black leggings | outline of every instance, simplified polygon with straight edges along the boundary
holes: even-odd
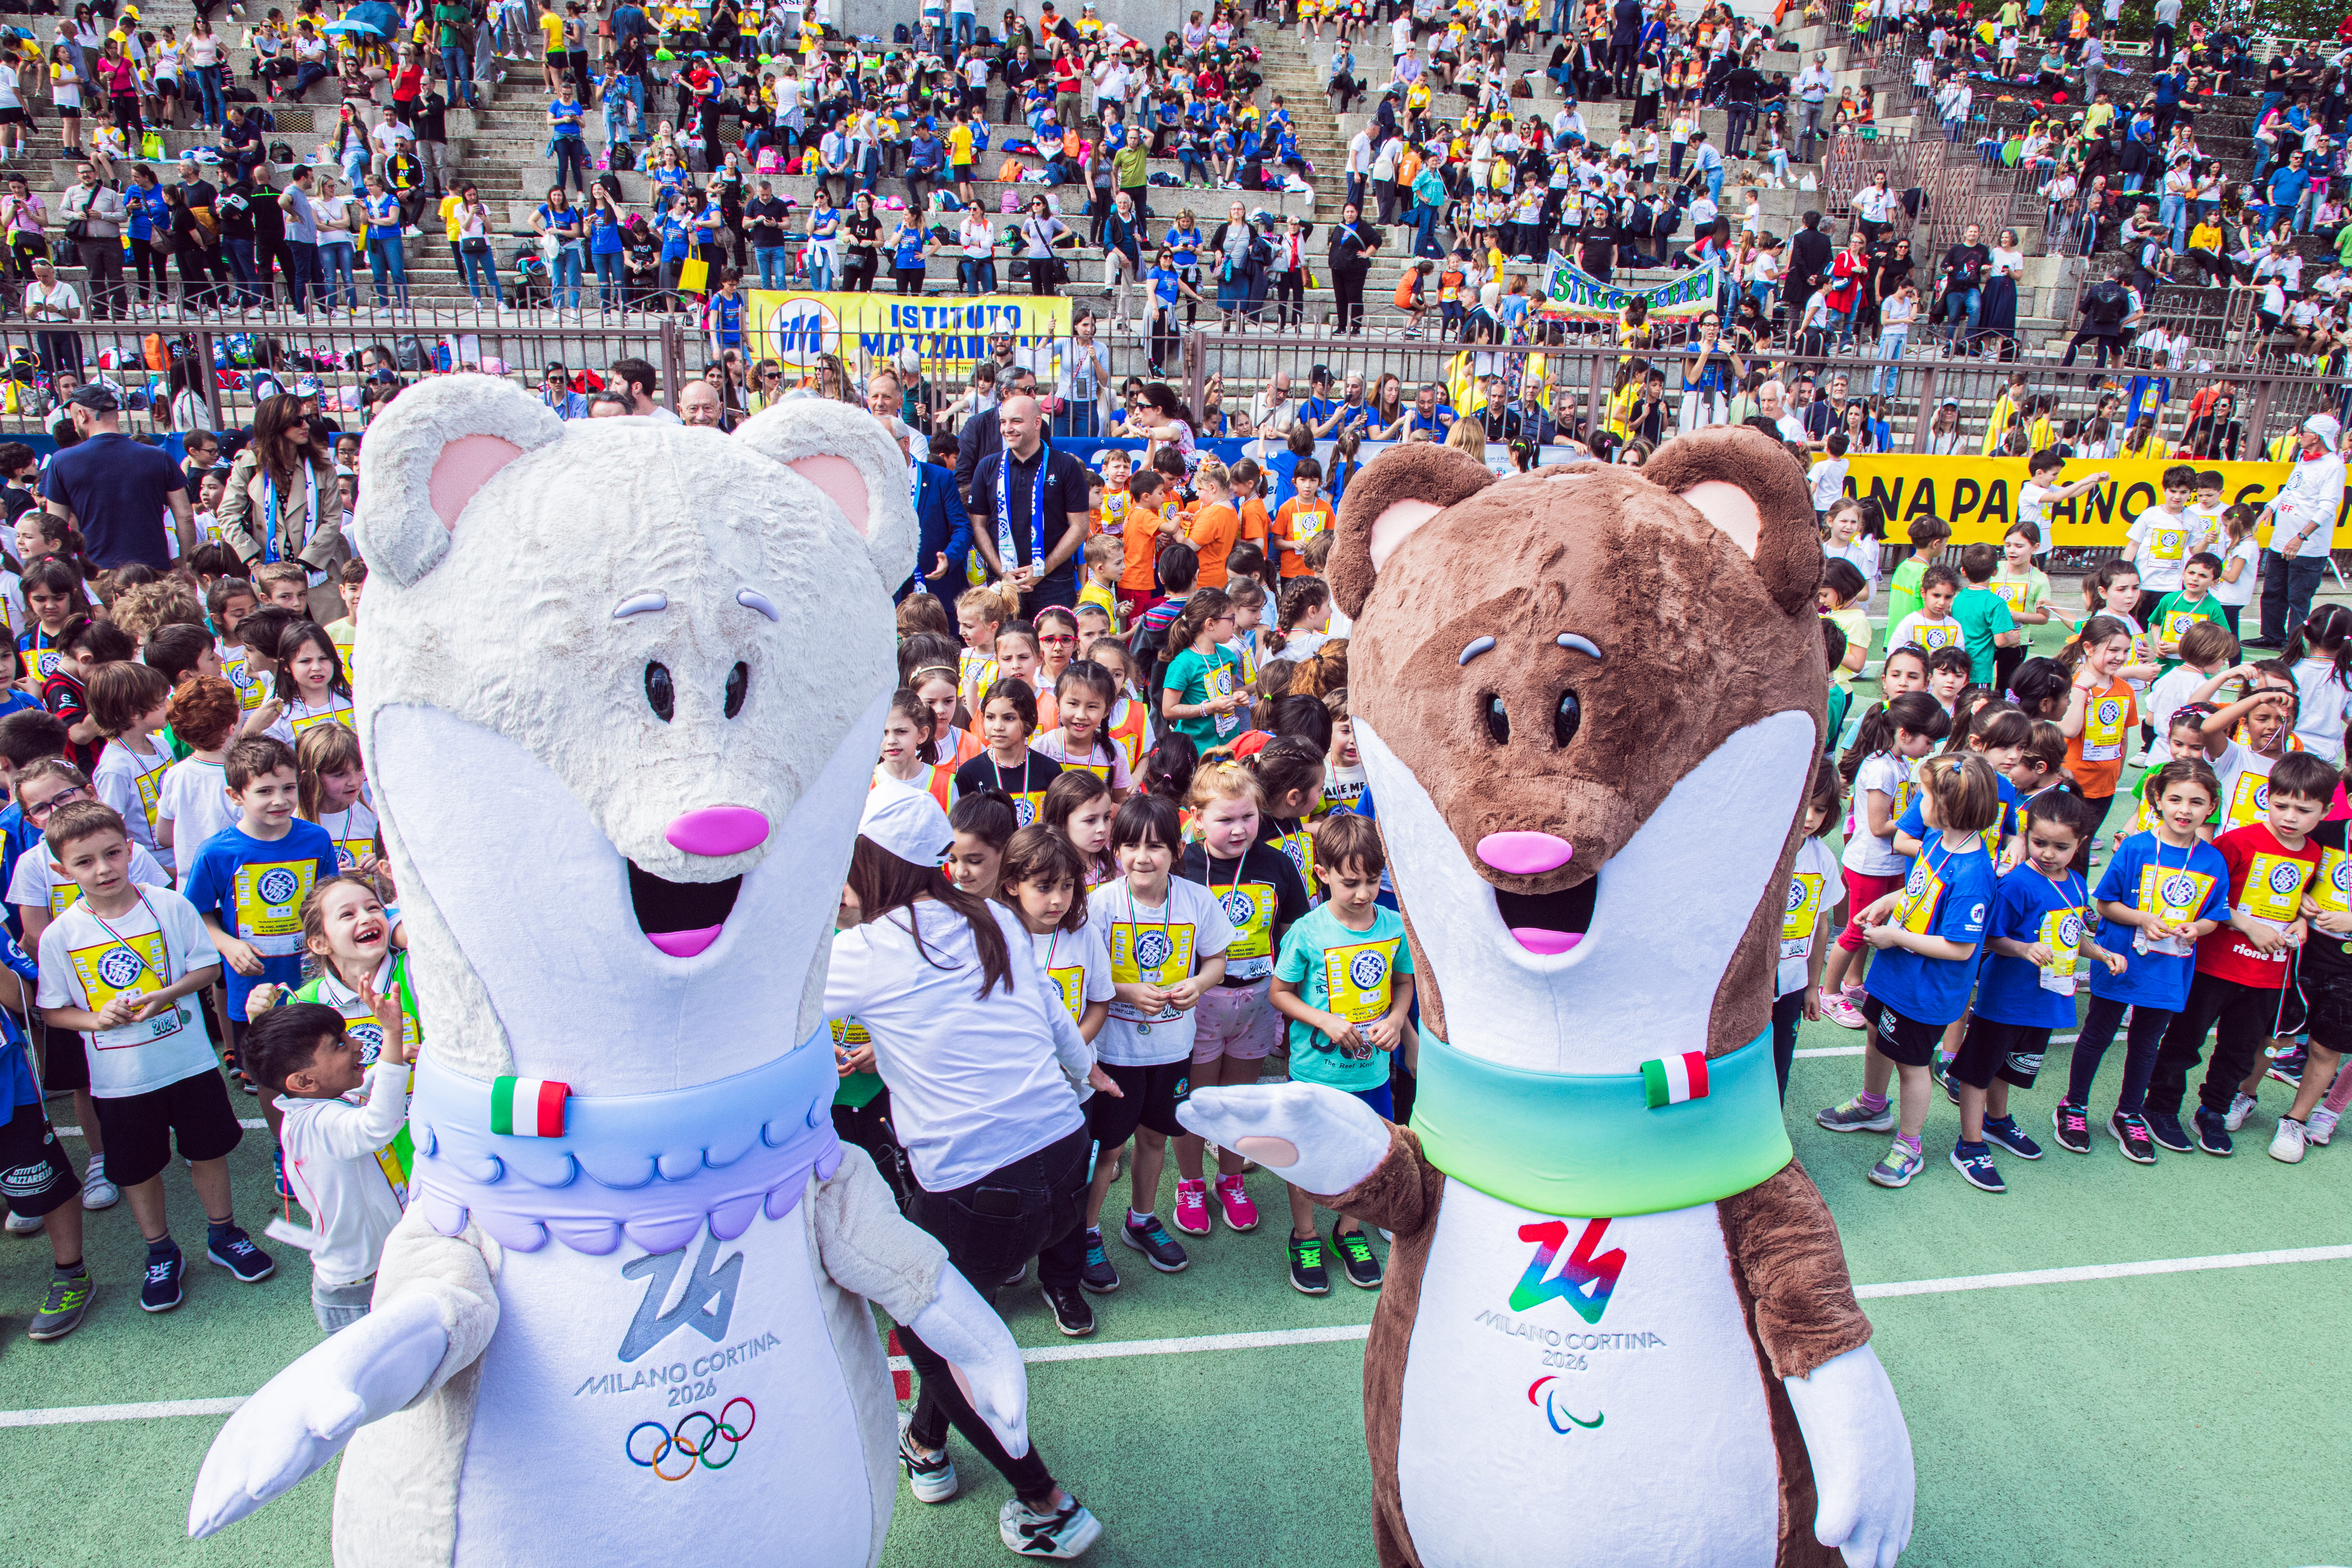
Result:
[[[2131,1115],[2142,1111],[2165,1032],[2176,1015],[2140,1005],[2130,1005],[2106,997],[2092,996],[2073,1048],[2065,1099],[2072,1104],[2085,1108],[2098,1069],[2129,1005],[2130,1014],[2123,1080],[2119,1089],[2117,1110]]]
[[[2193,980],[2188,1001],[2165,1032],[2147,1096],[2150,1111],[2179,1116],[2185,1099],[2188,1072],[2199,1062],[2206,1035],[2218,1025],[2214,1053],[2200,1089],[2200,1106],[2225,1114],[2241,1084],[2255,1066],[2262,1047],[2273,1037],[2287,999],[2281,989],[2260,989],[2200,972]]]
[[[898,294],[902,296],[921,295],[927,269],[919,266],[914,268],[894,268],[894,278]]]
[[[845,259],[842,275],[842,286],[845,292],[866,292],[871,289],[877,264],[877,256],[870,252],[861,256],[853,250]]]
[[[1781,1100],[1784,1104],[1804,1005],[1811,984],[1809,980],[1808,984],[1777,998],[1770,1014],[1775,1065]]]

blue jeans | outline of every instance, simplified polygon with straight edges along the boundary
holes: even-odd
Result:
[[[1413,253],[1415,257],[1436,257],[1443,254],[1433,248],[1433,231],[1438,215],[1437,208],[1425,205],[1418,205],[1413,208],[1411,216],[1415,226],[1416,238]]]
[[[1723,164],[1717,163],[1709,168],[1706,174],[1710,201],[1719,205],[1725,175],[1725,170]]]
[[[220,128],[226,125],[226,100],[223,89],[223,66],[192,67],[198,89],[201,122],[208,127]]]
[[[591,257],[599,282],[599,303],[606,310],[617,309],[622,302],[621,258],[620,252],[596,252]]]
[[[2177,252],[2187,249],[2189,203],[2187,198],[2175,195],[2167,195],[2160,198],[2158,214],[2158,222],[2172,235],[2171,247]]]
[[[1054,435],[1057,437],[1078,438],[1091,438],[1098,433],[1098,406],[1094,401],[1072,401],[1066,404],[1062,412],[1054,416]]]
[[[762,289],[779,289],[784,288],[789,275],[789,252],[784,247],[754,247],[754,252],[759,279],[758,287]]]
[[[254,241],[248,238],[225,237],[223,243],[227,255],[230,274],[236,286],[236,295],[240,304],[249,306],[260,304],[262,297],[255,286],[255,255]]]
[[[576,135],[561,135],[552,139],[551,146],[556,164],[556,172],[551,184],[559,188],[566,184],[568,174],[576,176],[579,188],[584,195],[589,185],[587,147],[584,140]]]
[[[486,288],[491,301],[495,304],[500,300],[500,288],[495,260],[495,249],[487,248],[478,254],[465,250],[462,242],[459,250],[459,260],[469,295],[479,300]]]
[[[370,237],[367,242],[369,267],[373,282],[375,306],[382,309],[390,304],[404,310],[409,304],[405,268],[404,237],[396,233],[388,237]]]
[[[1945,311],[1948,320],[1950,312],[1950,300],[1955,297],[1964,301],[1966,320],[1964,328],[1954,328],[1953,334],[1956,342],[1963,334],[1972,334],[1979,324],[1981,307],[1981,291],[1976,289],[1948,293],[1946,298]]]
[[[579,306],[584,273],[584,263],[581,247],[576,243],[566,243],[559,248],[552,280],[552,303],[560,307],[575,309]]]
[[[299,65],[289,96],[297,100],[301,100],[310,87],[329,77],[330,73],[325,67],[310,61]]]
[[[823,252],[812,245],[804,253],[804,260],[808,277],[808,288],[813,291],[824,292],[833,290],[836,280],[836,271],[829,253]]]
[[[439,50],[443,71],[447,83],[447,100],[451,107],[462,102],[469,106],[476,104],[474,85],[465,50],[456,47],[444,47]]]
[[[308,244],[289,238],[286,246],[293,263],[289,283],[293,298],[293,307],[297,312],[308,312],[313,294],[320,298],[322,306],[326,303],[324,284],[320,281],[319,251],[316,244]]]
[[[961,285],[968,294],[983,295],[994,293],[998,288],[993,258],[976,258],[966,257],[959,258],[959,274]]]
[[[1882,367],[1876,374],[1874,386],[1878,395],[1893,398],[1900,383],[1901,374],[1897,366],[1904,354],[1907,341],[1907,331],[1899,331],[1882,329],[1877,348],[1877,358],[1882,362]]]
[[[345,310],[357,310],[358,299],[355,285],[353,244],[346,242],[322,243],[318,248],[320,280],[320,293],[328,308],[333,308],[339,282]]]
[[[963,12],[953,12],[950,17],[954,43],[960,48],[973,42],[976,18],[974,13]]]

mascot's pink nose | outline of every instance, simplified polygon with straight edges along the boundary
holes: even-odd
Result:
[[[688,854],[717,858],[740,853],[761,845],[770,833],[770,822],[763,813],[752,808],[735,806],[713,806],[687,813],[675,819],[666,830],[666,837],[675,847]]]
[[[1532,831],[1507,831],[1487,835],[1479,840],[1476,847],[1479,859],[1496,870],[1513,875],[1538,875],[1568,863],[1573,854],[1571,843],[1552,834]]]

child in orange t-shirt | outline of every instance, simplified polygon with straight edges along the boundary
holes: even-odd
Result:
[[[2114,616],[2095,616],[2085,623],[2080,635],[2062,651],[2058,661],[2074,674],[2067,708],[2058,722],[2068,742],[2064,765],[2084,800],[2103,813],[2116,791],[2124,762],[2127,736],[2137,721],[2131,686],[2116,671],[2131,663],[2135,643],[2131,627]],[[2078,860],[2086,862],[2090,838],[2086,836]]]
[[[1294,495],[1278,509],[1272,521],[1271,541],[1278,553],[1280,576],[1286,580],[1312,574],[1300,553],[1307,541],[1333,527],[1334,512],[1329,501],[1320,494],[1321,468],[1317,458],[1301,457],[1293,468]]]
[[[1183,536],[1195,551],[1199,561],[1198,586],[1223,590],[1228,578],[1226,560],[1237,541],[1241,521],[1234,505],[1230,477],[1225,465],[1218,459],[1203,457],[1193,473],[1201,504],[1185,523]]]
[[[1135,474],[1129,482],[1129,500],[1120,542],[1122,548],[1122,568],[1118,585],[1118,600],[1128,608],[1129,624],[1160,599],[1155,564],[1159,542],[1166,531],[1160,514],[1164,477],[1154,469],[1147,468]]]
[[[1230,471],[1240,521],[1239,537],[1242,541],[1256,543],[1265,550],[1269,531],[1269,520],[1264,501],[1265,484],[1262,470],[1256,459],[1244,457],[1232,465]]]

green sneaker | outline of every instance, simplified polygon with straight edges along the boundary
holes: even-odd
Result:
[[[1287,1241],[1288,1266],[1290,1281],[1296,1290],[1311,1295],[1328,1294],[1330,1288],[1328,1273],[1323,1260],[1323,1241],[1319,1236],[1302,1238],[1293,1235]]]
[[[30,1322],[27,1335],[35,1341],[50,1341],[61,1338],[77,1328],[86,1315],[94,1293],[94,1284],[86,1264],[70,1277],[53,1273],[42,1305]]]
[[[1924,1165],[1924,1156],[1897,1142],[1891,1145],[1888,1153],[1867,1172],[1868,1180],[1883,1187],[1900,1188],[1907,1185]]]
[[[1344,1269],[1351,1284],[1361,1289],[1378,1289],[1382,1282],[1383,1269],[1380,1260],[1362,1231],[1350,1232],[1335,1232],[1332,1238],[1333,1247],[1340,1253]]]

